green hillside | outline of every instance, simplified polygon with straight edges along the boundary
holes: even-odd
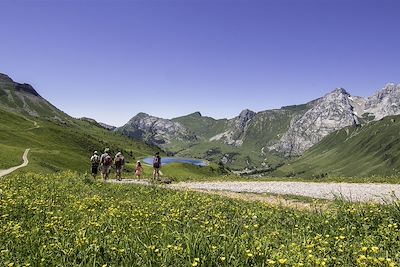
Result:
[[[390,116],[378,121],[369,123],[360,127],[347,127],[331,134],[326,137],[320,142],[307,151],[303,156],[289,164],[283,166],[272,174],[276,176],[313,177],[317,178],[341,176],[356,176],[358,177],[375,175],[380,176],[395,176],[400,174],[400,116]]]
[[[195,112],[186,116],[184,116],[172,119],[172,121],[181,123],[183,125],[192,132],[199,137],[205,140],[207,140],[217,134],[222,132],[226,130],[227,119],[223,119],[217,120],[210,117],[202,116],[199,112]]]
[[[226,164],[229,168],[239,170],[246,168],[259,168],[262,164],[272,166],[279,165],[286,160],[281,156],[272,154],[266,149],[261,148],[271,145],[278,140],[287,130],[293,117],[303,113],[310,107],[306,104],[300,105],[283,107],[278,110],[270,110],[257,113],[251,121],[245,133],[243,133],[243,144],[240,146],[234,146],[226,144],[219,140],[211,141],[209,139],[218,134],[230,130],[229,120],[217,120],[207,117],[202,116],[197,112],[186,116],[173,119],[174,121],[179,122],[199,137],[197,141],[190,144],[179,142],[174,142],[169,145],[168,149],[180,156],[187,157],[194,157],[206,159],[210,161],[217,162],[225,157],[228,161]]]
[[[40,96],[32,86],[28,84],[22,84],[15,82],[8,76],[0,73],[0,105],[2,108],[11,112],[22,114],[28,116],[38,117],[50,119],[54,121],[67,122],[73,120],[70,116],[58,109],[46,100]]]
[[[20,162],[23,151],[27,148],[31,148],[29,155],[30,164],[22,171],[57,171],[69,169],[81,172],[88,171],[89,167],[88,160],[94,150],[102,151],[106,147],[110,147],[112,155],[118,151],[122,151],[127,158],[127,162],[131,162],[135,158],[152,154],[159,149],[147,145],[141,142],[131,140],[119,134],[111,132],[99,127],[92,123],[73,119],[72,122],[64,123],[38,118],[25,116],[0,109],[0,169],[6,168],[16,165]]]
[[[303,105],[299,105],[283,107],[278,110],[271,110],[260,112],[255,116],[251,122],[247,132],[243,143],[243,147],[260,150],[263,147],[270,145],[279,140],[282,136],[288,129],[290,125],[291,120],[297,115],[304,114],[308,109],[310,107],[305,104]],[[267,153],[267,150],[264,151]]]

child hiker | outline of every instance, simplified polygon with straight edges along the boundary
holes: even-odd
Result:
[[[143,167],[141,166],[141,162],[139,161],[137,161],[136,168],[135,167],[135,172],[136,178],[140,179],[141,177],[141,175],[143,171]]]

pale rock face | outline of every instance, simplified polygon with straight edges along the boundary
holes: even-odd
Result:
[[[243,143],[243,139],[248,128],[249,124],[252,118],[257,114],[251,110],[245,109],[236,117],[228,121],[228,130],[224,132],[214,136],[210,138],[210,141],[216,141],[218,140],[230,145],[237,146],[241,146]]]
[[[148,142],[156,145],[162,147],[166,144],[170,144],[173,140],[184,141],[192,141],[196,139],[196,136],[192,135],[184,126],[177,122],[148,115],[144,113],[139,113],[128,122],[128,123],[121,127],[116,129],[116,131],[119,131],[126,135],[136,139],[143,139]]]
[[[375,94],[373,96],[369,97],[365,106],[365,112],[371,113],[375,116],[375,120],[379,120],[386,116],[395,115],[400,114],[400,84],[389,83]]]
[[[288,131],[286,132],[278,143],[269,147],[269,149],[283,153],[288,156],[300,155],[306,150],[321,140],[325,136],[334,131],[350,125],[354,125],[358,123],[358,118],[355,116],[350,96],[344,89],[340,88],[328,94],[315,103],[314,107],[309,110],[303,115],[292,120]]]
[[[365,108],[367,101],[365,98],[356,96],[351,96],[353,97],[349,97],[351,105],[353,106],[353,114],[359,117],[361,117],[365,112]]]

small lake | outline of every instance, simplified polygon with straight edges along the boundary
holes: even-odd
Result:
[[[169,157],[162,157],[161,160],[162,166],[165,165],[172,163],[184,163],[191,164],[199,166],[206,166],[208,165],[204,160],[196,159],[181,158]],[[144,162],[151,165],[153,164],[153,157],[146,157],[148,158],[144,158],[143,161]]]

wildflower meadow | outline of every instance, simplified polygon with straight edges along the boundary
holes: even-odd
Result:
[[[260,203],[235,200],[199,193],[168,190],[155,186],[120,185],[96,182],[72,172],[64,172],[59,174],[20,174],[4,178],[0,184],[0,265],[5,266],[398,266],[400,262],[400,234],[399,230],[400,208],[396,203],[384,206],[376,204],[365,205],[334,201],[326,210],[303,211]]]

